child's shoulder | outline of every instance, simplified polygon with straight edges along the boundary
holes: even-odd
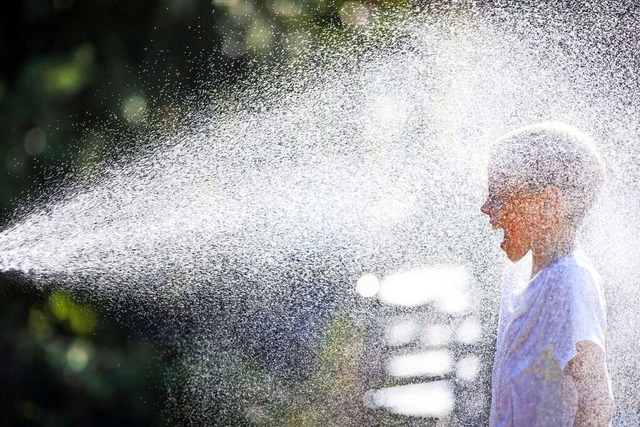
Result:
[[[576,251],[566,256],[552,266],[556,273],[571,276],[590,278],[594,280],[599,280],[599,275],[591,262],[582,251]]]
[[[601,295],[601,277],[595,268],[586,256],[581,252],[575,252],[565,258],[553,266],[552,274],[555,284],[554,288],[556,292],[575,294],[586,296],[596,296]]]

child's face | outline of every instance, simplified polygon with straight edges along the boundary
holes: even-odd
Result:
[[[503,229],[504,235],[500,247],[512,262],[516,262],[523,258],[535,243],[533,238],[545,234],[542,211],[543,197],[540,191],[528,189],[510,187],[490,176],[488,196],[481,208],[482,212],[489,216],[491,225],[495,229]]]

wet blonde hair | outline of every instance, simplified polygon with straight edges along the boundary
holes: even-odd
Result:
[[[577,227],[594,204],[606,178],[605,166],[595,148],[593,139],[587,134],[572,126],[559,122],[545,122],[519,128],[501,137],[493,144],[490,155],[489,172],[500,185],[511,187],[545,188],[549,186],[557,186],[566,204],[570,221]]]

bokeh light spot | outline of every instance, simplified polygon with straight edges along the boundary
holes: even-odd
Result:
[[[469,355],[464,357],[457,363],[456,367],[457,377],[466,381],[471,381],[475,380],[480,370],[481,365],[481,361],[479,357],[474,355]]]
[[[347,1],[341,8],[339,12],[340,19],[345,26],[350,27],[355,27],[364,28],[370,23],[370,12],[368,7],[364,4],[357,1]]]
[[[53,330],[50,321],[48,317],[45,313],[40,310],[34,308],[29,311],[28,324],[31,331],[40,339],[45,340],[51,337]]]
[[[360,277],[357,282],[356,286],[356,290],[361,297],[367,298],[371,298],[375,296],[378,292],[380,285],[379,279],[374,275],[369,273]]]
[[[272,42],[273,36],[271,28],[263,22],[258,20],[251,25],[248,30],[246,36],[246,43],[249,48],[260,51],[266,51],[270,46]]]
[[[92,355],[93,351],[92,347],[86,342],[82,340],[76,339],[69,348],[66,353],[66,360],[68,367],[74,371],[79,372],[85,369]]]
[[[147,111],[147,103],[146,99],[142,96],[138,95],[134,95],[125,100],[125,101],[122,105],[121,111],[123,116],[128,122],[133,123],[137,123],[141,122],[145,119]]]
[[[38,127],[31,129],[25,133],[23,141],[23,145],[26,152],[31,155],[37,155],[43,152],[46,148],[47,144],[47,140],[45,132],[41,128]]]

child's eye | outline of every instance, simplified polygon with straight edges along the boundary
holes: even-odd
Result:
[[[505,204],[502,199],[498,196],[494,195],[489,195],[488,200],[489,207],[493,210],[498,211],[503,209],[505,205]]]

